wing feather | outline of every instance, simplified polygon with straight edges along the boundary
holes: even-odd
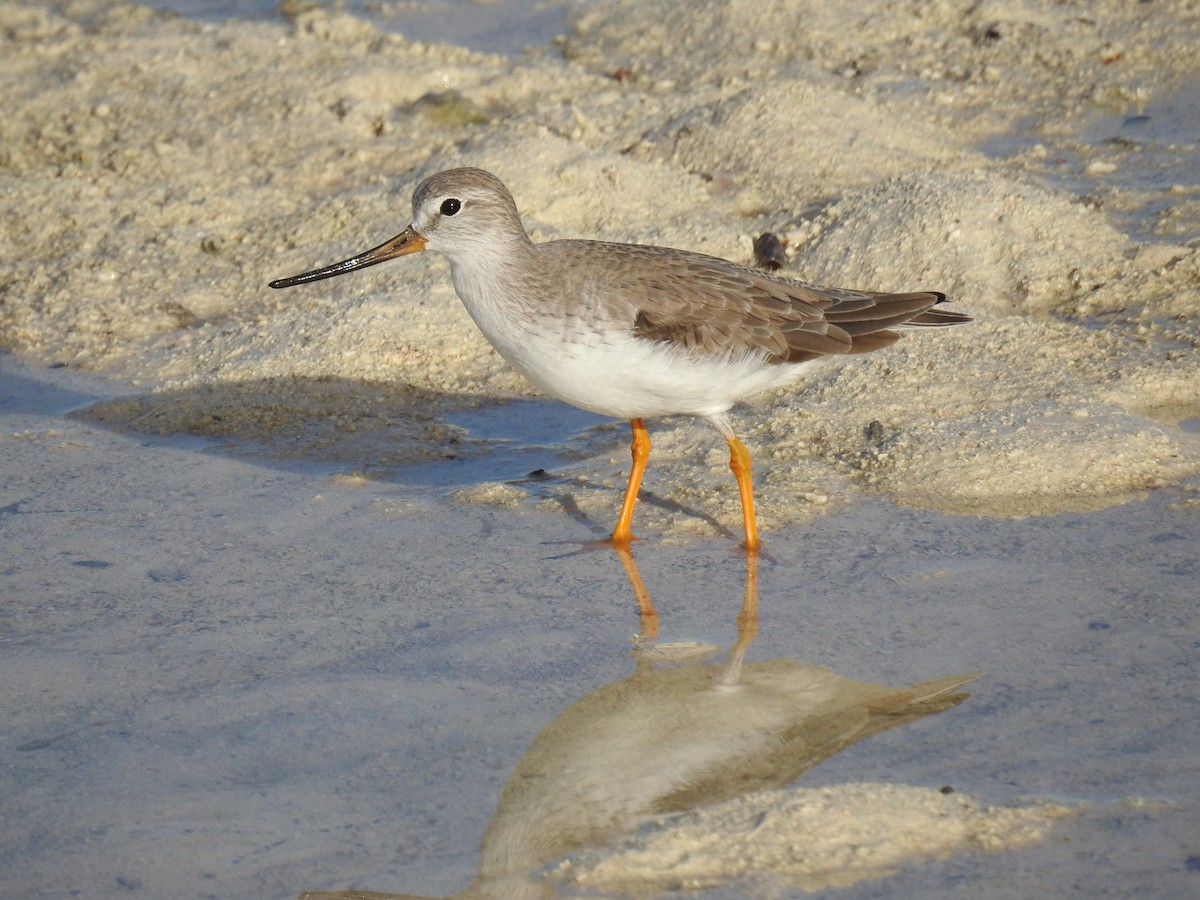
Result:
[[[824,287],[782,278],[717,258],[668,248],[583,241],[557,242],[560,252],[578,256],[588,265],[575,267],[575,273],[588,272],[586,290],[605,310],[616,311],[636,337],[673,344],[704,355],[760,354],[773,363],[798,362],[823,356],[866,352],[895,342],[900,336],[891,329],[906,325],[940,326],[969,321],[963,314],[933,309],[946,298],[938,292],[883,293]]]

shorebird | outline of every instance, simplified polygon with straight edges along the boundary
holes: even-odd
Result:
[[[760,546],[754,507],[750,454],[731,428],[727,412],[736,402],[761,391],[792,384],[825,357],[874,351],[898,341],[897,326],[946,326],[971,321],[965,314],[935,308],[947,298],[940,292],[886,293],[823,287],[780,277],[723,259],[678,249],[585,240],[531,241],[509,190],[494,174],[478,168],[454,168],[427,177],[413,192],[411,225],[386,243],[338,263],[270,283],[271,288],[284,288],[332,277],[429,248],[447,257],[456,293],[486,338],[507,362],[545,393],[585,410],[631,421],[633,465],[611,542],[618,547],[629,547],[633,513],[650,450],[645,418],[671,414],[693,414],[709,419],[726,439],[741,500],[746,551],[755,554]]]

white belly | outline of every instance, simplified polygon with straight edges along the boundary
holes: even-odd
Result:
[[[697,357],[676,346],[621,334],[595,335],[587,340],[561,340],[551,336],[526,334],[523,341],[493,342],[499,352],[515,369],[546,393],[585,410],[624,419],[676,414],[718,416],[744,397],[796,381],[811,364],[772,364],[755,357],[719,359]]]
[[[780,364],[767,362],[762,356],[705,357],[672,344],[634,337],[624,325],[554,316],[544,309],[532,312],[498,294],[499,281],[473,281],[468,272],[455,268],[453,273],[456,290],[481,331],[506,361],[541,390],[574,406],[603,415],[626,419],[674,414],[720,416],[736,402],[758,392],[792,383],[817,363]]]

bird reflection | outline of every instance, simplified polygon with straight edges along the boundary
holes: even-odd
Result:
[[[751,792],[784,787],[821,762],[867,737],[957,705],[968,696],[958,690],[978,674],[952,676],[897,689],[844,678],[825,668],[785,659],[746,663],[744,657],[757,632],[757,556],[747,554],[742,604],[737,618],[738,638],[723,663],[702,662],[719,648],[693,643],[658,644],[658,617],[630,551],[617,550],[637,602],[640,628],[633,675],[585,695],[537,734],[508,780],[483,838],[475,881],[456,897],[465,900],[529,900],[558,896],[553,883],[537,873],[545,866],[584,849],[609,847],[654,817],[726,801]],[[416,895],[354,891],[301,894],[309,900],[427,900]]]

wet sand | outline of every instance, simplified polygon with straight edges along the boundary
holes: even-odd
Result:
[[[285,23],[198,24],[130,6],[6,4],[0,11],[0,70],[7,86],[0,126],[0,342],[0,427],[5,755],[0,893],[15,896],[280,896],[352,886],[442,896],[467,890],[502,787],[537,734],[575,703],[636,670],[628,638],[642,626],[620,562],[609,552],[570,553],[610,529],[627,463],[626,429],[536,398],[484,344],[453,295],[444,262],[423,254],[299,292],[268,292],[264,282],[371,247],[407,225],[409,192],[422,175],[450,165],[484,165],[508,181],[535,237],[583,236],[676,245],[749,262],[751,238],[766,229],[787,237],[791,275],[854,287],[943,290],[977,322],[827,369],[804,390],[762,396],[734,411],[740,434],[755,454],[765,542],[759,624],[746,664],[792,660],[893,687],[982,670],[963,705],[852,746],[785,791],[656,822],[649,832],[581,853],[520,890],[689,886],[711,897],[806,890],[842,897],[1059,894],[1185,896],[1195,879],[1196,593],[1200,267],[1195,148],[1162,121],[1186,121],[1198,22],[1185,4],[995,4],[882,9],[875,4],[692,4],[585,3],[562,42],[512,59],[385,35],[355,18],[310,8]],[[634,552],[661,619],[659,643],[733,644],[743,591],[737,504],[720,439],[704,422],[659,421]],[[880,812],[878,855],[838,850],[839,826],[864,790]],[[668,866],[711,837],[743,849],[702,876]],[[924,851],[900,844],[921,808],[945,826]],[[820,885],[794,866],[800,846],[835,879]],[[803,816],[828,802],[818,842]]]

